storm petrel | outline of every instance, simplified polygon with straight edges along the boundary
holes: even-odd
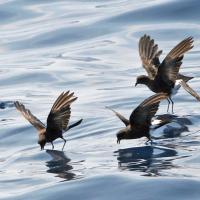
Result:
[[[47,126],[46,126],[29,111],[31,110],[26,109],[24,105],[18,101],[14,102],[14,104],[17,110],[20,111],[23,116],[37,129],[38,133],[38,144],[40,145],[41,149],[42,150],[43,150],[46,143],[51,143],[52,145],[52,149],[54,149],[53,141],[57,139],[57,138],[61,138],[64,142],[62,149],[63,151],[66,141],[63,136],[63,133],[74,127],[78,125],[82,122],[82,119],[74,123],[69,126],[68,125],[71,113],[71,103],[72,103],[78,98],[76,97],[75,97],[73,92],[68,91],[60,94],[60,95],[55,102],[52,107],[47,119]]]
[[[159,107],[160,101],[165,99],[169,96],[165,93],[159,93],[150,97],[145,100],[134,110],[130,116],[129,120],[127,119],[119,113],[112,109],[111,109],[116,115],[125,125],[126,127],[121,130],[117,133],[117,144],[118,142],[119,144],[122,139],[135,139],[143,137],[147,137],[151,142],[151,137],[150,132],[153,124],[152,123],[152,119],[155,115]],[[161,123],[156,126],[154,126],[155,129],[165,124],[167,124],[162,121],[159,122]]]
[[[188,51],[193,48],[193,38],[189,37],[183,40],[170,51],[160,64],[159,57],[162,53],[162,51],[158,49],[158,45],[154,43],[154,40],[150,38],[150,36],[145,35],[140,38],[139,45],[139,53],[143,66],[147,72],[148,76],[142,75],[137,77],[135,85],[139,84],[143,84],[147,86],[150,90],[156,93],[162,92],[167,93],[169,97],[167,98],[168,102],[168,106],[167,111],[169,110],[170,101],[172,104],[172,114],[173,112],[173,106],[174,102],[172,101],[171,97],[177,93],[178,89],[182,86],[184,89],[198,100],[200,101],[200,97],[186,82],[194,77],[188,77],[178,73],[181,65],[184,54]]]

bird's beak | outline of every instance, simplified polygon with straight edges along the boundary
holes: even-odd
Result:
[[[117,144],[120,144],[120,140],[118,138],[117,140]]]
[[[138,83],[136,81],[135,86],[136,87]]]

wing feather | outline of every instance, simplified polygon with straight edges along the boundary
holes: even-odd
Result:
[[[26,109],[24,105],[21,103],[17,101],[15,102],[14,103],[14,104],[16,108],[24,117],[26,119],[40,132],[44,129],[45,129],[45,125],[37,118],[32,114],[30,110]]]
[[[47,121],[47,131],[50,132],[56,131],[60,132],[61,131],[66,130],[68,125],[71,113],[71,103],[72,103],[78,98],[73,96],[75,94],[72,92],[72,93],[69,91],[65,92],[64,94],[64,92],[59,96],[53,105],[51,110],[48,116]]]
[[[132,127],[137,126],[150,126],[151,124],[151,119],[153,118],[157,111],[159,106],[160,101],[167,98],[168,96],[167,94],[163,93],[160,93],[156,94],[143,101],[132,113],[129,120]]]
[[[150,79],[154,79],[157,73],[158,68],[157,70],[159,63],[160,65],[159,58],[159,57],[161,54],[163,52],[158,50],[158,45],[154,43],[154,40],[150,38],[151,37],[146,35],[146,33],[144,36],[140,38],[139,43],[139,53],[142,63],[142,64],[144,68],[147,72]]]
[[[176,80],[179,75],[178,74],[180,67],[182,63],[181,61],[182,61],[184,54],[185,53],[191,49],[193,48],[193,39],[192,37],[188,37],[182,41],[171,50],[167,55],[161,64],[158,69],[157,75],[156,75],[155,79],[164,81],[165,83],[170,85],[175,83]]]
[[[181,83],[181,85],[185,90],[199,101],[200,101],[200,97],[198,93],[191,88],[185,81],[181,80],[180,85]]]

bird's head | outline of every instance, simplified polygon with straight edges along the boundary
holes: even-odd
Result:
[[[39,146],[40,144],[41,150],[44,150],[44,147],[46,143],[45,135],[40,135],[38,141]]]
[[[116,134],[117,138],[117,143],[120,144],[120,141],[123,139],[129,139],[129,135],[130,133],[129,132],[131,131],[129,127],[125,127],[127,128],[122,129]]]
[[[147,85],[147,84],[149,81],[149,77],[144,75],[140,75],[142,76],[138,76],[136,80],[135,86],[137,86],[139,84],[143,84]]]

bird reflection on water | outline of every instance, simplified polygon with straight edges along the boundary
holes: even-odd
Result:
[[[47,170],[47,173],[50,173],[57,174],[57,176],[65,180],[63,181],[69,181],[71,180],[80,178],[80,175],[78,175],[72,172],[73,168],[73,166],[69,163],[71,163],[71,159],[66,156],[63,151],[51,150],[46,150],[46,151],[53,159],[49,161],[46,162],[46,166],[50,169]]]
[[[116,152],[114,153],[117,153],[117,158],[120,170],[137,171],[146,173],[143,175],[152,176],[160,175],[160,171],[166,169],[174,168],[175,167],[172,163],[173,159],[177,158],[177,151],[173,149],[164,148],[160,147],[148,146],[145,146],[141,147],[137,147],[125,149],[120,149]]]

